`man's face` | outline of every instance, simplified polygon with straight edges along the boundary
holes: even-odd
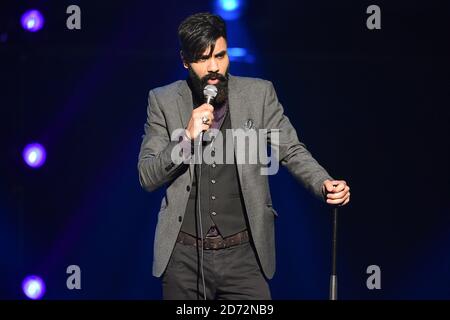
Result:
[[[225,75],[229,65],[229,58],[227,54],[227,45],[226,41],[223,37],[219,37],[216,41],[213,53],[210,53],[211,48],[209,47],[205,50],[203,54],[198,61],[194,62],[190,64],[193,70],[197,75],[201,79],[210,74],[212,76],[218,73],[225,77]],[[220,81],[212,77],[212,79],[208,80],[208,84],[216,84]]]
[[[223,37],[219,37],[216,41],[213,53],[210,55],[211,47],[207,48],[199,60],[188,64],[184,61],[184,66],[189,69],[191,79],[194,85],[194,89],[197,96],[202,97],[203,95],[203,89],[208,83],[217,86],[218,90],[218,94],[215,100],[215,102],[219,104],[224,102],[227,94],[228,78],[229,58],[227,54],[227,45],[226,41]]]

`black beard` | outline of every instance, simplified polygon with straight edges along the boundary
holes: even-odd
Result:
[[[216,85],[218,92],[215,98],[212,103],[216,107],[221,107],[228,98],[228,69],[226,70],[225,75],[218,73],[210,73],[202,78],[199,77],[191,67],[189,67],[189,74],[188,83],[193,93],[193,97],[195,105],[199,105],[204,103],[205,99],[203,92],[205,86],[208,85],[208,80],[213,79],[218,79],[219,81]]]

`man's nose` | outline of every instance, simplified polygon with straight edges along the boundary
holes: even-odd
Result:
[[[212,57],[209,62],[207,70],[210,73],[217,73],[219,72],[219,68],[216,59],[213,57]]]

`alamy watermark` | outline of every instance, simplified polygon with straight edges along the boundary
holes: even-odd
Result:
[[[66,285],[69,290],[73,290],[75,289],[80,290],[81,288],[81,268],[77,265],[71,265],[67,267],[66,272],[69,276],[66,281]]]
[[[371,265],[367,267],[366,272],[366,273],[371,275],[366,279],[366,285],[369,290],[380,289],[381,289],[381,270],[379,266],[377,265]]]
[[[369,30],[377,30],[381,29],[381,10],[379,6],[375,5],[370,5],[369,7],[368,5],[366,12],[368,14],[372,14],[367,18],[366,22],[366,25]]]
[[[66,13],[71,15],[66,19],[66,27],[70,30],[80,30],[81,28],[81,10],[79,6],[77,5],[71,5],[67,7],[66,12]]]
[[[67,29],[72,30],[81,30],[81,8],[77,5],[69,5],[66,9],[66,14],[70,14],[66,20],[66,25]],[[381,29],[381,8],[377,5],[371,5],[366,8],[366,13],[371,15],[366,19],[366,27],[370,30],[377,30]]]
[[[208,164],[252,164],[261,166],[260,171],[260,175],[273,175],[277,173],[279,169],[279,129],[260,129],[256,130],[234,129],[225,129],[226,136],[225,143],[223,135],[220,130],[212,128],[207,131],[203,137],[205,145],[201,149],[199,139],[194,140],[194,151],[192,154],[192,147],[190,141],[182,141],[185,136],[185,129],[178,129],[173,131],[171,137],[171,141],[181,141],[173,149],[171,155],[171,159],[174,164],[199,164],[203,163]],[[270,144],[270,156],[268,153],[268,147]]]

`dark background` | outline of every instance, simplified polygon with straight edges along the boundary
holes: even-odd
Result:
[[[48,1],[9,1],[0,4],[0,33],[7,36],[0,42],[1,114],[0,254],[0,299],[24,299],[20,284],[27,274],[39,274],[47,283],[46,299],[161,299],[160,281],[151,276],[153,235],[163,190],[148,194],[140,188],[137,171],[137,159],[145,120],[148,90],[186,77],[179,58],[176,29],[181,20],[195,12],[213,10],[211,1]],[[255,57],[254,63],[231,62],[231,74],[259,77],[272,81],[287,115],[314,156],[335,178],[347,180],[352,190],[352,201],[339,214],[338,270],[340,299],[450,299],[449,137],[450,75],[449,49],[450,11],[445,1],[248,1],[241,19],[229,23],[229,46],[245,46]],[[331,259],[331,210],[309,194],[284,168],[270,180],[274,205],[279,214],[276,224],[277,250],[277,273],[270,283],[274,299],[327,299]],[[20,157],[23,147],[34,140],[47,147],[47,163],[38,170],[28,168]],[[19,24],[21,13],[30,8],[40,9],[47,21],[42,31],[34,33],[25,32]],[[66,30],[66,6],[78,3],[82,13],[82,30]],[[82,290],[66,289],[66,267],[74,263],[82,269]],[[372,4],[380,5],[382,30],[366,29],[366,8]],[[370,264],[381,267],[381,290],[368,290],[366,269]]]

